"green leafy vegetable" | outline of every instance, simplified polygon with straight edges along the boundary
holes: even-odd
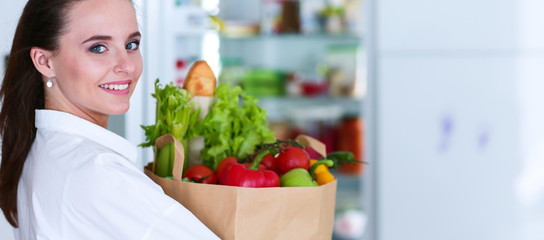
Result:
[[[222,159],[229,156],[233,156],[242,159],[249,157],[254,153],[257,147],[262,144],[275,142],[274,133],[268,127],[266,111],[258,106],[258,99],[245,94],[240,86],[230,87],[229,83],[221,83],[216,89],[215,95],[217,99],[211,110],[195,130],[195,135],[201,135],[205,137],[205,148],[200,152],[205,165],[215,170]]]
[[[182,143],[185,149],[187,149],[187,141],[194,135],[193,130],[198,122],[198,116],[200,112],[200,107],[193,112],[194,104],[189,104],[190,95],[186,90],[175,86],[171,83],[166,85],[162,89],[158,78],[155,82],[155,93],[151,94],[157,100],[156,111],[156,121],[154,125],[145,126],[141,125],[142,129],[145,131],[146,141],[138,146],[145,147],[154,146],[157,138],[165,134],[171,134]],[[162,175],[172,173],[173,163],[173,159],[170,159],[174,154],[158,152],[157,156],[159,156],[155,161],[155,172]],[[166,147],[164,151],[173,151],[173,149]]]

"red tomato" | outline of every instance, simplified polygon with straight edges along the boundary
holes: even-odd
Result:
[[[186,177],[190,180],[197,182],[209,184],[217,184],[217,177],[214,171],[211,169],[202,164],[197,164],[192,166],[186,170],[183,176],[184,178]],[[202,178],[207,177],[204,179]]]
[[[227,157],[223,159],[222,159],[220,163],[218,165],[216,171],[216,175],[219,177],[221,177],[221,175],[224,169],[227,164],[227,163],[232,162],[238,162],[238,159],[235,157]]]
[[[262,159],[261,164],[265,166],[267,168],[265,169],[271,170],[277,173],[279,173],[278,165],[277,162],[278,162],[276,158],[274,158],[272,154],[268,154]]]
[[[304,149],[296,147],[290,146],[282,151],[281,150],[277,159],[278,168],[281,175],[293,169],[298,168],[303,168],[307,170],[309,169],[309,155]]]

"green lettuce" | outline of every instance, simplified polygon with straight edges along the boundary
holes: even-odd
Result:
[[[230,87],[230,83],[221,83],[216,89],[216,101],[209,112],[203,120],[199,123],[194,132],[195,136],[201,135],[205,137],[205,147],[200,153],[205,165],[215,170],[222,159],[229,156],[234,156],[241,160],[250,157],[255,151],[258,146],[262,144],[275,142],[274,132],[269,129],[267,121],[267,115],[266,111],[258,106],[258,99],[252,96],[246,95],[240,86]]]

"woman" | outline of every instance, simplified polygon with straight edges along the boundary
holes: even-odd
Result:
[[[135,167],[136,147],[124,139],[107,130],[107,122],[109,114],[122,114],[128,110],[130,97],[142,72],[142,60],[139,48],[140,34],[131,0],[29,0],[18,23],[0,95],[4,102],[0,114],[0,130],[2,134],[2,160],[0,170],[0,204],[6,218],[14,226],[16,239],[217,239],[215,235],[200,222],[195,216],[174,200],[165,195],[160,188]]]

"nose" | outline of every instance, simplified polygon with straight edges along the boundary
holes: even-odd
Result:
[[[125,51],[118,51],[119,53],[117,54],[116,63],[114,68],[114,72],[118,74],[129,74],[134,72],[136,68],[136,64],[137,59],[129,55],[132,54]]]

